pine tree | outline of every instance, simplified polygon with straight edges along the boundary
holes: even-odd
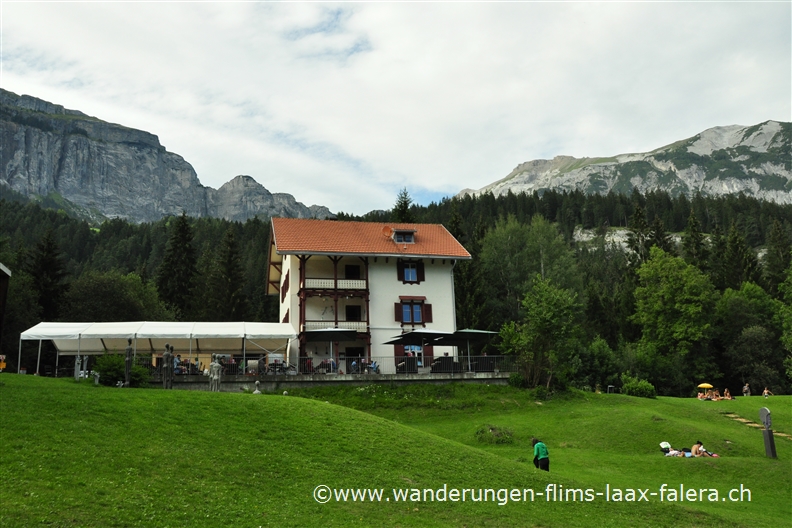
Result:
[[[484,306],[484,297],[481,289],[484,281],[480,277],[479,255],[481,246],[480,242],[486,232],[479,222],[474,226],[470,237],[466,240],[461,231],[461,218],[455,205],[452,205],[451,221],[449,223],[449,230],[460,242],[464,242],[464,246],[472,256],[471,260],[459,260],[454,268],[454,280],[456,307],[456,323],[458,328],[479,328],[482,323]]]
[[[701,232],[701,228],[698,219],[691,208],[682,240],[682,245],[685,262],[696,266],[699,270],[706,271],[708,267],[708,258],[709,252],[704,234]]]
[[[176,310],[179,318],[190,318],[196,275],[196,254],[193,244],[193,231],[185,212],[174,221],[157,278],[157,286],[160,298],[170,306]]]
[[[652,244],[651,233],[645,218],[644,212],[641,206],[636,206],[634,213],[631,217],[628,225],[629,231],[627,238],[627,246],[631,251],[629,258],[629,262],[634,268],[638,267],[649,258],[649,250]]]
[[[668,254],[675,255],[675,248],[671,237],[667,232],[664,223],[660,217],[661,216],[655,216],[652,224],[650,233],[651,245],[656,246]]]
[[[233,227],[229,227],[225,234],[218,251],[217,256],[210,272],[207,282],[208,286],[206,308],[206,318],[215,321],[242,321],[248,319],[249,306],[247,297],[244,292],[244,276],[239,247],[235,237]]]
[[[792,245],[789,234],[785,231],[781,223],[775,219],[767,241],[767,251],[764,259],[763,274],[769,293],[775,297],[779,297],[778,286],[786,279],[786,271],[792,261]]]
[[[410,208],[411,208],[412,200],[406,188],[403,188],[399,193],[391,215],[393,222],[404,223],[411,223],[415,222],[414,216]]]
[[[759,275],[759,271],[757,259],[752,249],[748,247],[744,237],[738,230],[736,224],[732,223],[726,242],[726,250],[724,259],[725,271],[725,286],[736,290],[739,289],[743,282],[757,282]]]
[[[28,261],[27,270],[33,278],[33,284],[41,311],[42,318],[46,321],[55,321],[60,313],[60,305],[63,295],[68,288],[66,281],[67,273],[62,262],[61,252],[55,241],[53,232],[50,228],[36,246]]]
[[[725,290],[727,286],[726,252],[727,244],[726,238],[723,234],[718,224],[715,224],[710,240],[708,265],[707,266],[711,281],[716,288],[721,291]]]

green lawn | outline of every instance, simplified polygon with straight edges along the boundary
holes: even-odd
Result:
[[[765,459],[760,433],[723,416],[721,411],[733,411],[756,421],[759,404],[768,404],[777,430],[792,432],[791,397],[731,402],[704,402],[670,399],[649,400],[578,393],[538,404],[525,392],[505,387],[452,386],[292,392],[292,396],[105,388],[84,383],[0,373],[0,526],[670,526],[782,526],[792,517],[790,506],[792,440],[777,439],[779,460]],[[485,488],[544,491],[548,484],[605,492],[605,486],[656,490],[660,485],[717,488],[723,493],[742,484],[751,490],[752,502],[661,502],[655,496],[648,502],[606,502],[602,496],[591,502],[548,502],[537,496],[535,502],[459,501],[396,502],[391,489]],[[319,505],[312,496],[319,483],[334,488],[384,488],[382,501],[335,500]],[[688,446],[699,437],[709,449],[723,454],[722,459],[665,459],[659,454],[659,441]],[[516,443],[503,446],[478,444],[473,433],[483,422],[513,429]],[[551,453],[551,474],[536,471],[531,464],[529,440],[534,433],[546,441]]]

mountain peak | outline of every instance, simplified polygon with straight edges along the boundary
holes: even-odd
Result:
[[[506,177],[478,190],[464,190],[459,195],[478,195],[489,191],[496,195],[538,192],[545,190],[569,191],[578,190],[588,194],[629,193],[635,188],[643,193],[658,189],[665,190],[674,195],[685,194],[691,197],[697,193],[713,196],[739,193],[781,203],[792,203],[792,156],[789,151],[792,140],[792,123],[769,120],[752,126],[733,125],[713,127],[685,140],[681,140],[647,153],[636,153],[600,158],[576,158],[569,156],[557,156],[550,160],[533,160],[520,164]]]
[[[16,94],[0,89],[0,142],[3,146],[0,171],[0,184],[26,196],[42,196],[58,195],[92,218],[103,217],[122,218],[135,222],[153,221],[168,215],[178,215],[183,211],[194,217],[210,216],[242,221],[257,215],[262,217],[279,216],[306,218],[324,218],[333,214],[324,206],[307,207],[287,194],[274,195],[249,175],[239,175],[216,190],[202,185],[192,166],[179,155],[165,150],[156,136],[147,132],[105,122],[75,110],[70,110],[34,97]]]

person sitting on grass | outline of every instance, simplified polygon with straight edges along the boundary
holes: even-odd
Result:
[[[712,457],[712,454],[707,451],[703,446],[701,441],[699,440],[692,446],[691,451],[693,457]]]
[[[724,390],[723,399],[726,400],[731,400],[733,399],[728,388],[725,388]]]

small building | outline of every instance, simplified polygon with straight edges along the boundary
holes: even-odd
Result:
[[[471,259],[470,253],[440,224],[369,223],[328,220],[273,218],[267,273],[267,293],[279,296],[281,322],[291,324],[298,336],[300,373],[333,370],[348,373],[377,361],[382,373],[413,372],[430,364],[434,353],[431,346],[383,344],[395,336],[412,330],[456,331],[453,270],[457,261]],[[416,358],[406,362],[404,356]]]

